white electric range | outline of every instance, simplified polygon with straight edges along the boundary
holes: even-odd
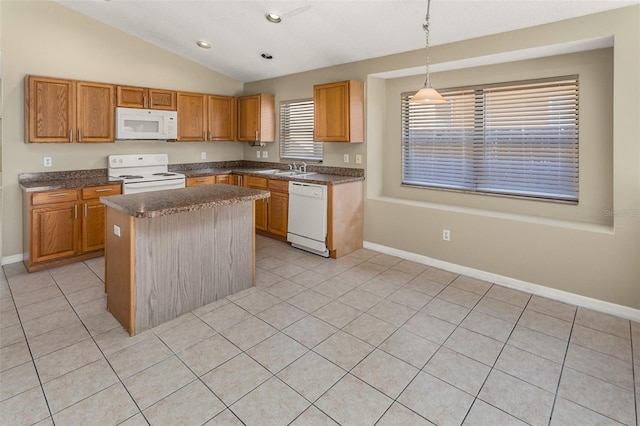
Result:
[[[153,191],[181,188],[185,188],[186,184],[186,177],[182,174],[168,171],[168,154],[130,154],[128,155],[108,155],[108,173],[110,177],[123,179],[123,194],[130,194]]]

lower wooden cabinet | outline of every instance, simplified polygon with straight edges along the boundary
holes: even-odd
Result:
[[[212,175],[211,176],[207,176],[189,177],[186,179],[186,187],[191,187],[205,185],[210,185],[216,183],[216,177]]]
[[[278,236],[285,240],[287,239],[288,221],[288,204],[289,200],[288,189],[289,181],[273,180],[269,179],[268,188],[271,193],[271,197],[268,204],[268,231],[270,234]]]
[[[255,201],[255,229],[261,231],[268,231],[268,198],[266,199],[260,199]],[[244,176],[243,182],[243,186],[255,189],[268,190],[268,178],[263,178],[251,176]]]
[[[121,184],[96,187],[32,193],[23,193],[24,225],[24,262],[30,272],[102,255],[105,241],[105,207],[99,200],[100,196],[121,194]]]

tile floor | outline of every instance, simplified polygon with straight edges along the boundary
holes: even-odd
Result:
[[[28,275],[21,264],[6,265],[0,281],[0,423],[7,425],[138,425],[149,424],[184,425],[244,424],[251,425],[407,425],[434,424],[496,425],[637,424],[640,389],[640,323],[538,297],[364,249],[338,260],[324,259],[260,236],[257,241],[257,286],[196,310],[177,319],[130,338],[105,309],[102,258]]]

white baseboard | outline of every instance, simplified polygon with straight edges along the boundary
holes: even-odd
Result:
[[[371,250],[442,269],[475,278],[536,295],[582,307],[587,308],[640,322],[640,310],[629,307],[584,296],[504,276],[447,262],[421,255],[365,241],[364,247]]]
[[[23,255],[21,254],[16,254],[18,255],[7,256],[2,258],[1,261],[1,265],[6,265],[14,263],[22,262],[23,260]]]

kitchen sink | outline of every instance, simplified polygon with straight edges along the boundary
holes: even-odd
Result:
[[[281,172],[281,170],[277,169],[267,169],[265,170],[256,170],[255,173],[264,174],[276,174],[279,172]]]
[[[283,171],[275,173],[276,176],[297,176],[299,177],[311,175],[315,174],[315,172],[292,171],[291,171]]]

